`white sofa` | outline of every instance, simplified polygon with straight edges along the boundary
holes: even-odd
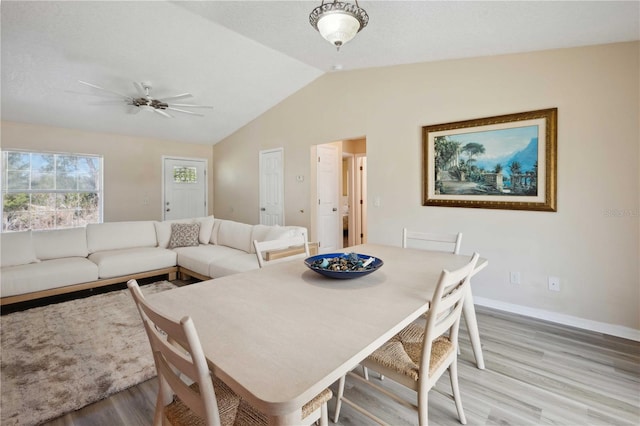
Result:
[[[305,227],[253,225],[208,217],[164,222],[152,221],[116,222],[86,225],[86,227],[46,231],[26,231],[0,234],[1,265],[0,276],[0,301],[2,305],[127,281],[132,278],[140,278],[167,274],[169,279],[175,279],[178,272],[201,279],[214,278],[258,268],[258,264],[252,242],[284,238],[308,233]],[[181,229],[189,235],[181,240],[177,228],[173,224],[189,225]]]

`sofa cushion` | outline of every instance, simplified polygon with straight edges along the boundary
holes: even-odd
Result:
[[[195,218],[170,220],[158,222],[158,221],[154,223],[157,235],[158,247],[164,248],[168,248],[171,236],[171,225],[174,223],[200,223],[199,241],[201,244],[205,244],[209,243],[212,237],[212,233],[214,226],[214,216],[210,216]]]
[[[22,231],[20,232],[7,232],[0,233],[0,264],[3,268],[7,266],[12,266],[21,265],[39,262],[35,250],[32,239],[32,231]]]
[[[53,259],[37,263],[7,267],[2,268],[1,296],[4,297],[28,293],[98,280],[98,266],[84,257],[68,257],[58,259]]]
[[[194,219],[179,219],[175,220],[159,221],[154,222],[154,226],[156,230],[156,235],[157,239],[158,247],[163,248],[168,248],[170,242],[172,231],[172,224],[177,223],[192,223]]]
[[[209,265],[212,263],[224,263],[229,258],[239,255],[246,254],[242,251],[228,247],[219,245],[206,244],[195,247],[185,247],[173,249],[177,254],[177,261],[178,265],[185,268],[205,276],[209,276]]]
[[[214,223],[214,217],[212,214],[211,216],[196,218],[196,220],[200,225],[199,243],[203,244],[208,244],[210,240],[213,231]]]
[[[89,253],[112,250],[141,247],[157,247],[157,241],[155,227],[153,221],[132,221],[130,222],[111,222],[87,225],[87,241]]]
[[[212,231],[211,237],[209,243],[212,244],[218,244],[218,242],[217,242],[220,225],[220,224],[225,221],[220,219],[215,219]]]
[[[88,257],[88,250],[86,232],[86,228],[82,227],[74,228],[43,231],[36,231],[32,233],[33,242],[37,258],[43,260],[71,257]]]
[[[199,241],[200,223],[173,223],[171,226],[171,236],[169,244],[169,248],[195,246],[199,246]]]
[[[233,256],[226,258],[221,262],[210,262],[209,267],[209,271],[207,275],[213,278],[218,278],[259,268],[259,265],[257,259],[256,254],[251,254],[240,252]]]
[[[99,278],[109,278],[138,273],[175,266],[177,258],[175,251],[156,247],[140,247],[115,250],[103,251],[90,254],[88,258],[98,266],[98,270]]]
[[[251,248],[250,253],[255,253],[255,248],[253,245],[253,240],[260,242],[280,239],[291,238],[302,234],[306,234],[306,228],[297,226],[264,225],[260,224],[253,226],[251,240]]]
[[[275,225],[277,226],[272,226],[265,238],[265,241],[290,238],[297,236],[301,234],[306,234],[306,229],[301,227],[285,226],[279,226]]]
[[[246,253],[250,253],[252,244],[251,238],[251,234],[253,226],[248,224],[228,220],[220,221],[217,238],[217,244],[245,251]]]
[[[252,230],[251,239],[251,243],[255,240],[260,242],[265,241],[267,240],[265,239],[272,227],[272,226],[268,225],[258,224],[253,226]]]

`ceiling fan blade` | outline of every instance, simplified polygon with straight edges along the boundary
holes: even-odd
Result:
[[[89,102],[88,105],[95,105],[93,106],[100,105],[130,105],[128,101],[124,99],[110,99],[112,100],[108,100]]]
[[[193,115],[204,117],[204,115],[202,114],[196,113],[189,111],[181,109],[169,107],[166,109],[183,113]]]
[[[109,93],[102,93],[100,92],[90,93],[79,91],[70,90],[66,90],[63,92],[75,95],[89,96],[102,98],[114,100],[114,95]]]
[[[153,111],[167,118],[173,118],[173,116],[160,109],[153,108]]]
[[[188,98],[193,96],[189,93],[184,93],[178,95],[161,98],[157,98],[158,101],[161,101],[166,103],[166,101],[170,100],[174,100]]]
[[[202,105],[188,104],[181,104],[169,103],[167,104],[171,107],[181,107],[198,108],[202,108],[213,109],[213,106]]]
[[[141,84],[137,82],[133,82],[133,84],[137,92],[140,97],[145,97],[146,95],[146,93]]]
[[[83,84],[90,87],[117,95],[124,98],[128,100],[133,98],[131,96],[124,94],[108,89],[92,84],[87,82],[81,81],[79,79],[79,83]]]

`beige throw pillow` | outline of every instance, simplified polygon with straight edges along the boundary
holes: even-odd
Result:
[[[171,236],[169,244],[169,248],[195,246],[199,246],[199,241],[200,223],[171,223]]]

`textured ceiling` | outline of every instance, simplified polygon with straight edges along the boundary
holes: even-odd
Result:
[[[640,39],[640,2],[522,1],[359,1],[370,17],[369,25],[338,52],[308,24],[308,14],[320,1],[181,1],[177,2],[155,1],[1,1],[1,70],[2,120],[16,121],[205,144],[216,143],[323,74],[337,68],[347,71],[353,69],[636,40]],[[152,95],[159,97],[189,92],[195,96],[183,102],[211,105],[215,108],[199,110],[205,117],[190,116],[176,112],[171,120],[147,111],[129,115],[125,105],[94,105],[104,100],[90,88],[79,84],[78,79],[134,96],[133,81],[153,83]]]

